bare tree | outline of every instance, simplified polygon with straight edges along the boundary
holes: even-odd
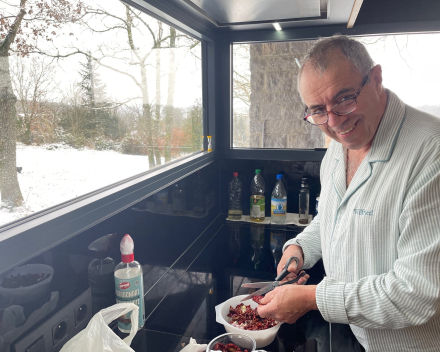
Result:
[[[53,116],[52,105],[50,102],[53,95],[57,88],[57,83],[55,80],[55,68],[52,63],[46,60],[35,57],[29,60],[17,55],[13,60],[11,65],[12,83],[13,89],[18,99],[16,106],[18,111],[17,121],[19,128],[20,141],[26,144],[31,144],[33,139],[32,130],[36,130],[40,120],[47,122]]]
[[[142,97],[142,119],[139,124],[140,135],[145,135],[148,148],[148,156],[150,169],[161,163],[161,157],[158,146],[159,136],[159,123],[161,119],[161,56],[160,52],[171,48],[180,47],[192,48],[199,43],[189,36],[171,31],[169,35],[164,34],[162,23],[146,16],[141,12],[134,9],[127,5],[123,5],[125,9],[123,17],[118,13],[112,13],[100,7],[88,8],[84,23],[90,32],[94,33],[113,32],[117,34],[125,33],[126,39],[125,43],[102,44],[94,52],[92,57],[101,66],[131,79],[139,89]],[[153,105],[149,95],[149,77],[147,72],[149,66],[153,66],[156,72],[155,93],[155,101]],[[169,77],[169,81],[174,86],[175,78],[175,68],[172,73],[173,77]],[[171,132],[165,139],[169,149]],[[166,104],[173,103],[173,98],[169,96]],[[155,52],[155,59],[153,64],[150,55]],[[166,122],[173,122],[167,114]],[[174,88],[168,87],[170,91],[174,94]],[[76,52],[81,52],[80,48],[76,48]],[[90,22],[91,18],[99,20]],[[124,67],[120,63],[128,64]]]
[[[13,92],[11,79],[9,58],[12,52],[25,56],[36,48],[38,43],[42,41],[51,41],[53,37],[57,35],[63,24],[76,21],[81,15],[83,6],[81,0],[20,0],[15,3],[2,2],[2,10],[0,14],[0,183],[1,203],[9,207],[14,207],[23,204],[23,199],[18,182],[16,168],[16,113],[15,104],[17,99]]]

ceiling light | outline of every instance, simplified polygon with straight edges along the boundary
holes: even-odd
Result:
[[[281,31],[282,29],[279,23],[273,23],[274,28],[278,31]]]

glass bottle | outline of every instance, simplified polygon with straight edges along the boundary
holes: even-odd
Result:
[[[242,207],[242,203],[243,185],[242,181],[238,177],[238,173],[234,171],[233,175],[233,179],[229,182],[228,189],[229,202],[228,205],[228,218],[232,220],[241,220],[243,212]]]
[[[302,224],[308,224],[309,220],[309,205],[310,191],[308,185],[308,179],[305,177],[302,178],[300,193],[299,196],[299,223]]]
[[[255,175],[252,181],[251,186],[250,209],[250,220],[256,222],[260,222],[264,221],[265,217],[265,183],[264,179],[261,174],[261,170],[256,168]]]

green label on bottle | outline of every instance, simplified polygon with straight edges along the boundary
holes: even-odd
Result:
[[[256,218],[261,218],[265,217],[265,197],[261,198],[255,198],[251,197],[250,204],[250,213],[251,217]]]
[[[129,279],[122,279],[115,277],[116,299],[116,303],[132,303],[136,304],[139,308],[139,317],[138,328],[140,329],[144,324],[144,320],[143,307],[144,303],[143,294],[143,284],[142,275]],[[120,330],[129,331],[131,330],[131,312],[130,312],[118,318],[118,326]]]

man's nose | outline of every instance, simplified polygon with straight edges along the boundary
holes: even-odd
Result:
[[[331,127],[336,127],[345,121],[347,117],[347,115],[338,115],[331,111],[327,111],[328,117],[328,126]]]

